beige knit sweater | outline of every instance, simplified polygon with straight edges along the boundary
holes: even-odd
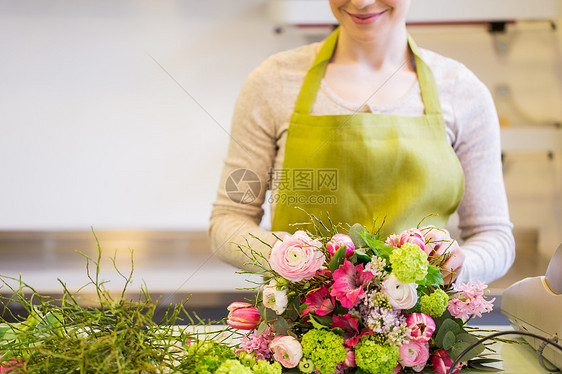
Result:
[[[252,247],[267,255],[270,250],[252,235],[272,244],[276,239],[271,232],[263,228],[267,223],[260,224],[264,213],[263,206],[266,201],[266,192],[271,170],[283,168],[284,150],[290,118],[305,75],[318,52],[319,44],[317,43],[273,55],[251,73],[242,89],[236,104],[232,125],[231,140],[211,218],[210,233],[212,248],[216,255],[237,267],[243,267],[247,260],[234,243],[245,243],[246,238]],[[503,276],[512,264],[515,254],[513,238],[502,174],[499,125],[495,107],[488,89],[473,73],[460,63],[427,50],[421,49],[422,57],[433,72],[437,85],[449,142],[459,159],[465,174],[465,195],[458,209],[461,246],[467,256],[458,281],[479,280],[489,282]],[[413,85],[407,94],[391,106],[377,107],[345,102],[332,92],[323,81],[312,110],[312,114],[351,114],[358,111],[416,116],[423,114],[424,109],[418,84]],[[229,175],[237,169],[248,169],[259,177],[261,184],[260,194],[250,203],[240,203],[231,199],[225,186]],[[271,204],[271,217],[274,216],[275,204]]]

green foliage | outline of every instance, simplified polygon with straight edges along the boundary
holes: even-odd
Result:
[[[445,349],[451,358],[454,360],[465,350],[472,344],[478,341],[477,337],[466,332],[462,326],[457,322],[450,318],[446,318],[439,322],[438,329],[435,338],[435,343],[437,347]],[[481,354],[485,349],[485,345],[478,345],[467,353],[463,358],[463,360],[469,360]]]
[[[223,344],[213,343],[196,344],[188,348],[186,340],[204,339],[206,335],[196,335],[176,326],[180,323],[198,324],[187,313],[183,305],[170,306],[160,323],[154,322],[157,304],[146,290],[142,291],[138,301],[124,299],[125,292],[132,279],[133,265],[129,275],[123,275],[115,266],[115,259],[112,260],[115,270],[126,281],[120,298],[113,298],[99,279],[101,256],[101,249],[98,242],[98,255],[96,260],[84,255],[87,261],[86,270],[90,282],[87,286],[93,287],[98,298],[89,302],[90,307],[84,307],[79,301],[79,294],[71,294],[63,282],[59,281],[63,288],[63,296],[59,299],[51,298],[40,295],[29,285],[18,279],[0,276],[0,281],[14,293],[10,298],[2,297],[4,303],[17,302],[26,309],[28,316],[14,323],[0,320],[0,343],[1,361],[14,361],[22,364],[17,367],[18,373],[96,373],[113,374],[179,372],[213,372],[218,366],[211,362],[225,361],[226,357],[236,358],[231,348]],[[181,321],[181,314],[188,315],[189,321]],[[203,365],[200,370],[192,370],[199,365]],[[131,250],[131,264],[134,258]]]
[[[336,252],[329,263],[328,267],[332,273],[333,272],[337,269],[344,263],[346,250],[346,246],[341,246]]]

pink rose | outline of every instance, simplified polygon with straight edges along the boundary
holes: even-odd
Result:
[[[428,342],[435,331],[436,327],[434,320],[428,315],[421,313],[412,313],[408,317],[406,322],[407,326],[410,330],[411,339],[422,342]]]
[[[425,239],[422,233],[419,229],[415,228],[414,228],[404,231],[400,234],[400,246],[404,245],[405,243],[409,243],[417,245],[423,250],[425,251]]]
[[[429,343],[412,340],[408,343],[401,345],[399,349],[399,363],[404,367],[411,367],[414,371],[418,372],[422,371],[426,364],[429,358]]]
[[[382,284],[382,292],[389,297],[390,305],[396,309],[406,310],[411,308],[416,305],[418,297],[417,294],[417,284],[413,283],[404,283],[398,280],[395,275],[391,274]]]
[[[271,268],[285,279],[295,282],[311,279],[325,262],[325,257],[321,250],[322,244],[318,239],[313,240],[303,231],[297,231],[293,236],[287,235],[281,241],[277,241],[272,249],[269,261]]]
[[[342,234],[335,234],[327,244],[327,249],[332,257],[336,253],[339,248],[346,245],[345,253],[345,257],[347,258],[354,254],[355,246],[352,240],[348,235]]]
[[[236,329],[247,330],[251,330],[255,328],[259,324],[261,317],[258,309],[251,304],[244,302],[233,302],[226,308],[229,312],[227,319],[227,324],[231,327]]]
[[[291,336],[283,335],[279,335],[274,338],[269,347],[276,361],[286,368],[293,368],[297,366],[303,356],[303,352],[302,347],[298,340]]]
[[[453,361],[444,349],[439,350],[434,352],[430,359],[430,362],[432,366],[433,371],[437,374],[447,374],[449,371],[453,363]],[[458,364],[454,369],[452,373],[457,374],[467,362],[466,361]]]

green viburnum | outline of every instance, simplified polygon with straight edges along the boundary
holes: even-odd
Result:
[[[228,359],[222,363],[220,367],[215,371],[215,374],[251,374],[253,373],[251,369],[245,366],[237,360]]]
[[[299,363],[298,367],[301,372],[306,374],[311,373],[315,370],[314,363],[309,359],[303,357]]]
[[[303,335],[301,343],[303,350],[304,357],[310,359],[316,368],[318,370],[323,374],[328,374],[336,371],[336,365],[345,360],[347,353],[344,347],[344,342],[342,337],[331,331],[322,329],[313,329]]]
[[[412,283],[423,280],[427,276],[429,263],[427,254],[417,245],[410,243],[406,243],[399,248],[393,250],[389,258],[393,273],[397,279],[404,283]]]
[[[434,318],[438,318],[444,313],[447,308],[449,297],[442,289],[436,289],[432,294],[428,295],[423,295],[420,300],[421,308],[421,312],[426,314]]]
[[[355,348],[355,360],[358,367],[371,374],[391,374],[398,363],[399,353],[399,348],[388,344],[383,344],[377,343],[376,339],[373,339],[373,336],[364,336]]]
[[[258,361],[252,368],[254,374],[281,374],[282,372],[282,367],[280,363],[279,362],[269,363],[268,361],[264,360],[258,360]]]
[[[237,358],[236,356],[228,346],[212,341],[199,341],[189,347],[187,351],[186,361],[194,363],[194,367],[188,367],[194,372],[204,374],[210,374],[215,372],[221,365],[224,361]]]

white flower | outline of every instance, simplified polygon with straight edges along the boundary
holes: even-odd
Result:
[[[407,310],[416,305],[418,297],[417,294],[417,284],[413,283],[404,283],[400,281],[392,274],[382,283],[382,292],[389,297],[391,306],[397,309]]]
[[[275,311],[277,315],[281,315],[285,310],[288,304],[287,289],[277,290],[277,285],[275,280],[271,280],[268,286],[265,287],[263,291],[263,305]]]

